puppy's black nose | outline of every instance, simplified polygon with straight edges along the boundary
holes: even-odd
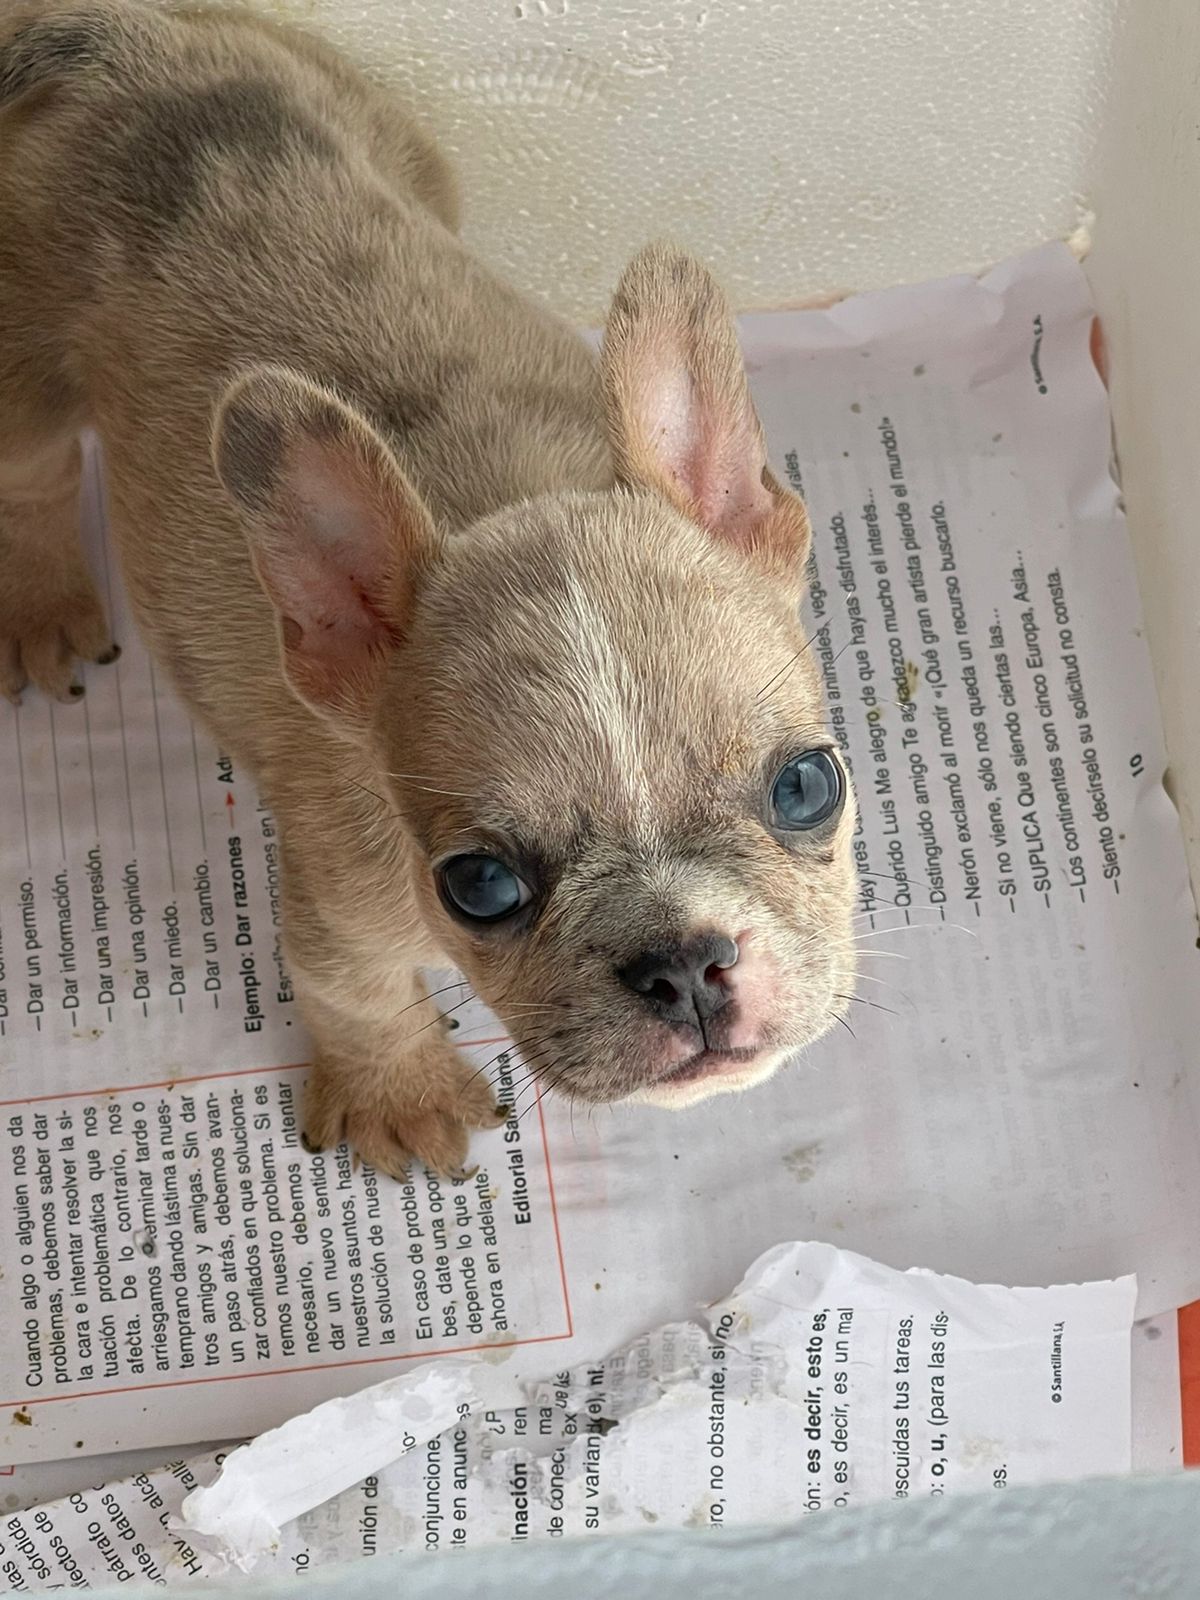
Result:
[[[738,946],[733,940],[717,935],[703,935],[678,944],[645,952],[618,970],[617,976],[626,987],[641,997],[654,1014],[667,1023],[697,1025],[703,1034],[705,1023],[733,997],[723,975],[738,961]]]

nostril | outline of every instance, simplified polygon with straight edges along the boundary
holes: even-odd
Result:
[[[718,937],[713,940],[710,947],[711,965],[707,970],[705,975],[707,981],[719,981],[720,974],[736,965],[740,956],[740,949],[738,943],[731,939]]]
[[[681,995],[679,989],[667,979],[661,977],[654,980],[644,992],[647,998],[664,1006],[674,1007],[681,1001]]]

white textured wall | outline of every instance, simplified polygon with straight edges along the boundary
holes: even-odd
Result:
[[[1200,7],[1195,0],[1134,0],[1126,9],[1097,175],[1096,247],[1087,265],[1107,335],[1118,450],[1148,634],[1154,660],[1172,769],[1169,787],[1180,808],[1194,884],[1200,890],[1200,250]]]
[[[815,292],[878,286],[987,265],[1015,250],[1073,232],[1088,201],[1083,186],[1116,0],[360,0],[258,0],[262,7],[340,40],[358,59],[396,83],[456,156],[465,184],[469,238],[513,278],[579,319],[597,318],[626,255],[649,237],[669,233],[709,257],[743,307],[786,304]]]

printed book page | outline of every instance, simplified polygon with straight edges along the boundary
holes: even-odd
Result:
[[[341,1151],[310,1157],[297,1142],[307,1046],[279,942],[279,839],[249,780],[193,727],[139,644],[108,543],[96,480],[85,508],[89,546],[124,652],[116,667],[89,669],[80,705],[0,707],[0,1278],[2,1455],[16,1466],[247,1437],[434,1356],[484,1354],[520,1384],[575,1370],[724,1296],[762,1252],[786,1240],[819,1239],[886,1263],[1003,1284],[1080,1283],[1137,1274],[1140,1316],[1174,1308],[1200,1294],[1200,1169],[1189,1055],[1197,1030],[1196,931],[1119,495],[1111,475],[1107,399],[1088,352],[1092,315],[1085,278],[1067,250],[1051,246],[989,274],[861,297],[829,311],[743,318],[742,338],[776,471],[807,495],[815,533],[809,625],[828,688],[830,721],[859,787],[862,979],[849,1021],[765,1086],[679,1114],[625,1106],[592,1113],[539,1090],[489,1014],[445,976],[461,1049],[488,1071],[510,1115],[499,1132],[478,1138],[470,1181],[382,1181]]]

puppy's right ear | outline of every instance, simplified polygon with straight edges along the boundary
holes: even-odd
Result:
[[[629,264],[617,289],[603,340],[601,372],[618,481],[658,493],[705,529],[719,545],[760,567],[787,587],[801,589],[810,543],[809,522],[801,500],[777,482],[769,469],[762,429],[751,398],[734,326],[724,295],[701,263],[670,246],[649,246]]]
[[[355,732],[362,732],[389,651],[404,637],[422,574],[435,558],[439,541],[428,511],[382,439],[369,423],[336,395],[283,368],[260,367],[238,378],[219,403],[214,424],[213,459],[220,480],[241,513],[255,571],[276,612],[285,673],[293,690],[310,708]]]

